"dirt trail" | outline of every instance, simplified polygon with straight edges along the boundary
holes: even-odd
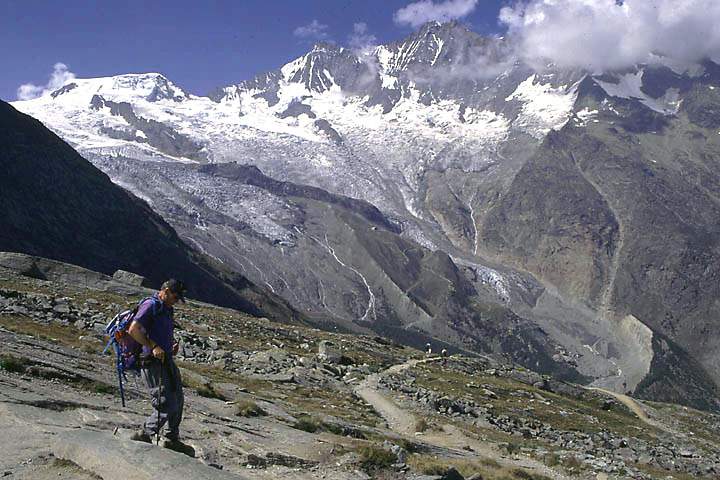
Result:
[[[586,389],[600,392],[613,397],[627,407],[643,422],[651,426],[666,432],[678,436],[686,436],[681,432],[679,432],[656,419],[649,417],[644,406],[634,399],[626,395],[597,387],[585,387]]]
[[[373,407],[386,421],[390,429],[397,433],[410,436],[414,435],[415,429],[416,419],[414,415],[400,408],[393,402],[382,394],[379,389],[379,381],[381,377],[390,374],[395,374],[419,364],[436,360],[434,359],[416,359],[400,364],[394,365],[382,372],[367,376],[354,390],[357,395],[373,406]]]
[[[402,408],[380,391],[379,382],[383,376],[401,372],[416,365],[441,360],[438,358],[414,360],[392,366],[382,372],[370,375],[354,389],[355,393],[372,406],[386,421],[390,429],[401,436],[405,436],[414,441],[420,441],[438,447],[452,450],[453,458],[479,456],[492,459],[505,467],[530,469],[557,480],[569,480],[570,478],[553,470],[540,462],[530,458],[514,458],[506,456],[498,449],[480,439],[452,424],[443,424],[440,431],[433,431],[423,432],[421,436],[417,436],[415,427],[417,420],[414,414]]]

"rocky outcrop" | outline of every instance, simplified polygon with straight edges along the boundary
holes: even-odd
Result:
[[[114,437],[111,434],[91,431],[66,432],[58,437],[53,447],[53,452],[57,458],[68,460],[106,480],[151,480],[163,476],[190,478],[200,480],[241,480],[246,477],[222,471],[203,464],[182,454],[140,442],[135,442]]]

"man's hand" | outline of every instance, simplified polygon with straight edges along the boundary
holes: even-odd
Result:
[[[165,355],[165,351],[159,345],[155,345],[155,346],[152,350],[152,355],[156,358],[160,360],[162,362],[164,362]]]
[[[173,344],[172,352],[174,356],[175,355],[178,353],[179,347],[179,341],[175,341]]]

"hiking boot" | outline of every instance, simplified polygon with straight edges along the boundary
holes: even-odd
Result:
[[[142,431],[137,431],[130,436],[130,439],[134,441],[138,441],[148,443],[152,443],[152,439],[151,438],[146,432]]]
[[[181,453],[194,458],[195,456],[195,450],[192,446],[182,442],[177,439],[164,439],[162,443],[162,447]]]

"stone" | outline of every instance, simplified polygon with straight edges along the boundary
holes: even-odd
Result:
[[[52,448],[54,455],[58,458],[69,460],[83,468],[96,474],[106,480],[126,480],[130,478],[138,480],[153,480],[159,478],[186,478],[196,480],[242,480],[244,477],[210,467],[183,454],[149,444],[121,439],[109,433],[86,430],[61,433]]]
[[[339,363],[342,357],[342,354],[335,344],[326,340],[324,340],[319,343],[318,348],[318,356],[320,360],[325,362],[332,363]]]
[[[150,286],[144,276],[123,270],[117,270],[113,275],[113,279],[119,282],[134,286],[139,287],[143,286],[148,287]]]
[[[442,475],[441,480],[465,480],[463,476],[453,467],[451,467]]]
[[[23,254],[10,252],[0,252],[0,266],[7,268],[14,271],[23,276],[44,280],[46,278],[39,269],[35,257]]]

